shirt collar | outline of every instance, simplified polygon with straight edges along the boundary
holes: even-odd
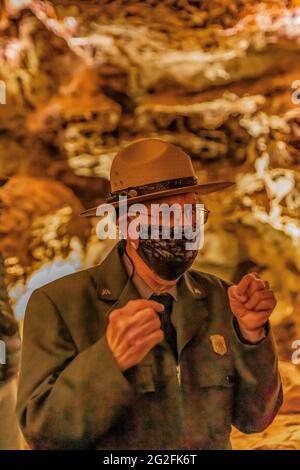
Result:
[[[124,265],[129,277],[133,276],[132,277],[132,281],[135,287],[143,299],[148,299],[154,294],[158,295],[163,292],[154,292],[152,288],[140,277],[136,271],[133,272],[133,267],[129,258],[125,250],[122,257]],[[165,293],[169,293],[176,301],[177,299],[177,285],[174,285],[167,289],[162,291]]]

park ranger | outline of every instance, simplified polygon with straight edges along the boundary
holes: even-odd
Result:
[[[169,206],[197,208],[197,196],[230,187],[230,182],[199,183],[194,172],[190,157],[178,147],[158,139],[142,139],[131,144],[117,154],[111,168],[111,192],[105,203],[117,210],[123,238],[100,265],[62,278],[36,290],[29,301],[25,318],[24,343],[18,401],[18,412],[23,434],[34,449],[229,449],[231,424],[248,434],[262,431],[272,422],[281,404],[282,393],[273,338],[268,319],[276,304],[274,295],[268,284],[252,273],[244,276],[236,286],[209,274],[193,270],[191,266],[197,254],[197,248],[187,248],[186,231],[180,239],[175,238],[175,216],[171,221],[168,239],[162,236],[163,224],[159,218],[157,237],[146,238],[121,227],[120,202],[124,197],[129,207],[139,203],[148,210],[155,202]],[[180,229],[197,226],[197,210],[192,210]],[[140,226],[151,228],[152,220],[147,210]],[[201,224],[205,223],[209,211],[201,205]],[[96,207],[85,212],[89,216],[100,214]]]

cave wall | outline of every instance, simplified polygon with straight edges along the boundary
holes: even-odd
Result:
[[[300,83],[300,1],[293,0],[246,1],[242,0],[188,1],[68,1],[0,0],[0,79],[5,86],[5,104],[0,105],[0,176],[20,178],[23,185],[7,183],[0,189],[2,246],[14,247],[21,220],[25,221],[27,237],[18,247],[17,261],[9,251],[7,263],[14,281],[39,268],[46,252],[49,260],[65,255],[71,250],[70,241],[75,235],[83,247],[83,263],[99,261],[103,253],[90,226],[78,221],[69,228],[65,218],[97,203],[109,189],[108,177],[112,158],[119,149],[140,137],[158,137],[179,145],[191,155],[200,181],[235,179],[234,189],[206,197],[205,202],[212,213],[207,227],[205,245],[196,262],[198,267],[230,279],[254,265],[275,289],[279,302],[272,319],[282,361],[290,361],[292,340],[300,337],[300,299],[299,290],[300,268],[300,105]],[[63,225],[60,248],[55,251],[42,229],[47,213],[51,217],[62,217],[56,225],[58,232]],[[17,188],[26,186],[26,178],[32,178],[33,192]],[[61,206],[72,208],[70,212],[56,214]],[[41,205],[40,190],[48,204]],[[30,207],[23,203],[23,190]],[[59,192],[54,184],[60,184]]]

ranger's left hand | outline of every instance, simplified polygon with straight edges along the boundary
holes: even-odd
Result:
[[[248,341],[255,343],[261,340],[265,334],[265,325],[274,309],[276,305],[276,299],[273,292],[269,287],[269,283],[267,281],[263,281],[255,272],[244,276],[238,284],[230,287],[228,290],[228,295],[231,309],[237,320],[242,336]]]
[[[20,364],[21,358],[21,341],[19,331],[12,336],[0,336],[0,339],[5,342],[6,348],[6,365],[0,365],[0,381],[8,380],[13,378],[17,376],[19,371]]]

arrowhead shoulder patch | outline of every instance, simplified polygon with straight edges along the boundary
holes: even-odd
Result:
[[[105,288],[104,287],[101,291],[101,295],[104,296],[109,296],[111,295],[111,291],[109,289]]]

